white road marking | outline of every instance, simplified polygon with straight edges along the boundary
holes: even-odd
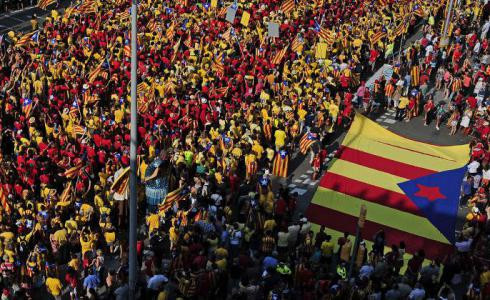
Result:
[[[383,122],[384,121],[384,117],[381,117],[375,120],[378,122]]]
[[[313,170],[307,170],[306,173],[308,174],[312,174],[313,172]]]
[[[304,184],[308,184],[310,181],[309,177],[308,179],[304,180],[303,183]]]
[[[298,183],[302,183],[304,181],[301,179],[295,179],[294,182]]]
[[[287,187],[291,189],[297,188],[296,187],[296,185],[295,184],[291,184]]]
[[[308,184],[311,186],[315,186],[318,182],[318,180],[314,181],[313,181]]]
[[[299,178],[305,179],[308,178],[308,175],[303,174],[303,176],[302,174]]]
[[[395,124],[397,121],[394,119],[387,119],[383,122],[390,124]]]

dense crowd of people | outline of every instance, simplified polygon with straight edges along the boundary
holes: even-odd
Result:
[[[138,135],[139,226],[138,235],[138,297],[152,299],[423,299],[427,297],[453,299],[462,285],[468,299],[483,299],[490,293],[486,220],[488,184],[488,102],[490,5],[481,1],[457,1],[449,30],[449,46],[441,45],[441,25],[445,12],[445,3],[430,1],[287,1],[269,0],[233,3],[159,0],[140,2],[138,10]],[[1,208],[0,259],[2,299],[126,299],[128,294],[127,187],[130,136],[129,119],[130,46],[128,1],[83,1],[61,12],[54,11],[29,34],[9,32],[0,43],[0,115],[1,141],[0,196]],[[329,153],[325,150],[337,132],[349,126],[357,107],[367,113],[394,108],[399,121],[423,115],[425,124],[448,125],[453,135],[458,130],[473,137],[469,170],[462,188],[462,205],[471,207],[453,255],[425,264],[423,249],[405,262],[403,243],[385,252],[386,237],[381,227],[371,249],[362,241],[350,276],[348,267],[354,240],[349,234],[334,240],[325,227],[314,233],[311,222],[295,209],[299,197],[284,187],[272,190],[273,178],[287,176],[293,155],[306,155],[318,177]],[[394,63],[392,78],[379,78],[371,88],[364,83],[384,62]],[[421,23],[423,35],[400,55],[393,55],[403,39],[417,31]],[[279,38],[268,37],[267,22],[279,23]],[[225,20],[227,7],[237,8],[237,17],[232,24]],[[434,90],[445,93],[446,103],[433,101]],[[328,45],[326,59],[317,51],[319,41]],[[251,20],[242,22],[243,12],[249,12]]]

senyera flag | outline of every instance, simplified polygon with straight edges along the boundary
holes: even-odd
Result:
[[[367,220],[362,231],[362,238],[369,241],[382,228],[385,232],[388,246],[405,242],[408,253],[414,253],[421,249],[425,251],[427,258],[441,258],[452,251],[455,238],[455,228],[459,203],[460,188],[466,169],[465,164],[469,161],[468,145],[450,146],[437,146],[411,140],[392,133],[362,115],[357,115],[340,148],[337,157],[321,180],[318,188],[308,209],[307,213],[311,221],[317,224],[324,225],[333,232],[355,232],[361,204],[365,204],[367,208]]]

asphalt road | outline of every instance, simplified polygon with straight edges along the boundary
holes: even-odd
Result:
[[[30,20],[35,13],[39,19],[43,19],[50,14],[51,10],[56,8],[54,4],[48,7],[48,10],[44,10],[40,9],[35,6],[27,7],[25,9],[17,11],[4,12],[0,12],[0,34],[4,34],[11,30],[17,31],[28,32],[31,30]],[[63,8],[67,7],[71,2],[67,0],[61,0],[60,5],[57,9]],[[33,1],[37,4],[37,0]]]

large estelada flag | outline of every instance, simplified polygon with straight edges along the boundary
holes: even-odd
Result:
[[[366,240],[371,240],[378,230],[384,229],[388,246],[405,241],[408,253],[413,253],[421,249],[425,251],[427,258],[441,257],[452,251],[455,238],[455,227],[459,203],[460,188],[466,169],[465,165],[469,159],[468,145],[450,146],[437,146],[411,140],[392,133],[365,117],[358,114],[344,140],[336,159],[323,177],[308,209],[307,214],[313,223],[324,225],[333,232],[344,232],[355,233],[361,203],[367,206],[367,218],[361,236]]]

